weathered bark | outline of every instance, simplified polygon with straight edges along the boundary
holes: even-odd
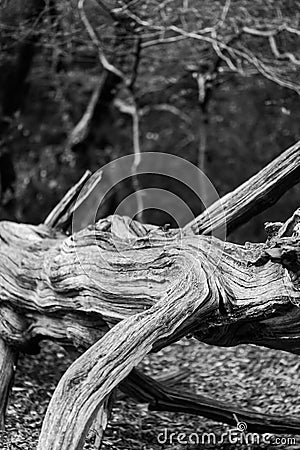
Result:
[[[15,350],[7,344],[0,338],[0,431],[4,430],[5,424],[5,413],[9,395],[11,387],[13,383],[17,354]]]
[[[90,430],[95,436],[94,443],[94,450],[100,450],[102,442],[103,437],[112,411],[114,401],[114,397],[115,391],[113,391],[103,402],[100,408],[92,426]]]
[[[105,429],[105,402],[120,382],[139,384],[138,376],[130,373],[146,354],[160,349],[190,333],[202,341],[223,346],[252,343],[300,354],[300,300],[299,283],[300,261],[299,217],[296,213],[288,223],[267,228],[273,233],[265,244],[250,244],[243,246],[223,242],[213,237],[192,235],[188,230],[182,235],[175,230],[167,231],[132,221],[128,218],[112,216],[68,237],[62,232],[45,225],[35,226],[0,222],[0,315],[0,336],[7,345],[13,345],[16,349],[34,352],[39,339],[51,338],[66,346],[73,346],[85,351],[71,366],[62,378],[49,405],[39,441],[39,450],[66,450],[81,449],[87,432],[97,417],[100,428]],[[248,190],[255,184],[252,179],[237,193],[227,196],[228,216],[233,225],[253,207],[254,198],[265,201],[280,183],[280,193],[284,190],[282,184],[290,172],[296,172],[300,161],[294,146],[281,157],[282,167],[271,173],[270,165],[254,178],[258,183],[259,195]],[[160,387],[151,380],[155,402],[148,400],[153,407],[193,412],[230,422],[234,408],[203,398],[192,399],[188,394],[180,395],[171,391],[159,393]],[[246,418],[255,430],[296,431],[300,425],[296,419],[272,418],[250,411],[239,411],[238,415]],[[61,215],[54,214],[54,224],[58,225]],[[68,209],[75,210],[71,195]],[[217,219],[219,205],[213,210]]]
[[[262,170],[236,189],[223,197],[208,208],[198,217],[183,228],[187,231],[189,230],[196,234],[206,234],[215,233],[224,226],[225,218],[227,233],[229,233],[272,205],[291,187],[299,182],[300,170],[300,140],[297,143],[284,152],[271,162]]]
[[[29,347],[32,340],[50,336],[61,343],[85,348],[96,342],[90,349],[74,362],[61,381],[50,405],[41,436],[40,449],[81,448],[84,437],[103,400],[147,353],[168,345],[188,333],[193,333],[202,340],[221,345],[235,345],[241,342],[251,342],[300,354],[299,328],[299,294],[285,269],[284,254],[287,238],[280,238],[277,243],[278,256],[266,258],[268,246],[256,245],[246,248],[226,243],[225,247],[215,238],[188,236],[181,241],[178,237],[152,232],[152,239],[141,237],[130,247],[107,231],[101,231],[102,223],[69,237],[42,226],[37,227],[5,223],[1,224],[2,299],[6,315],[0,330],[4,340],[8,335],[11,342],[24,348]],[[289,246],[298,251],[299,241],[291,240]],[[100,341],[96,341],[120,319],[125,319],[106,333]],[[14,324],[10,315],[17,307],[18,313],[14,312]],[[122,218],[119,222],[126,226]],[[9,251],[15,256],[10,258]]]

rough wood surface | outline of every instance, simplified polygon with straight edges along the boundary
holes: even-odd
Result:
[[[205,234],[216,233],[224,227],[224,221],[226,221],[226,230],[228,234],[252,218],[272,205],[291,187],[299,182],[300,172],[300,141],[299,141],[281,154],[263,169],[233,191],[223,197],[208,208],[199,216],[183,228],[187,232],[192,232],[196,234]]]
[[[3,340],[23,349],[30,348],[31,343],[43,338],[52,338],[64,345],[71,345],[83,349],[96,343],[73,363],[60,382],[50,404],[41,435],[39,448],[45,450],[81,449],[86,434],[104,399],[130,372],[147,353],[157,350],[177,340],[187,333],[192,333],[200,340],[218,345],[232,345],[249,342],[300,354],[299,324],[300,312],[298,305],[300,296],[291,277],[297,278],[297,271],[287,266],[288,257],[284,257],[286,247],[298,254],[299,238],[278,238],[276,243],[241,246],[222,242],[214,238],[202,236],[187,236],[183,238],[168,232],[159,233],[151,229],[148,235],[137,238],[124,240],[109,231],[104,231],[110,218],[69,237],[45,226],[33,226],[0,222],[1,323],[0,333]],[[120,234],[126,226],[133,233],[132,223],[124,218],[118,218]]]
[[[109,419],[110,418],[114,402],[115,393],[115,389],[112,393],[105,398],[95,418],[91,428],[89,432],[95,435],[94,444],[93,443],[94,450],[100,450],[105,431],[107,427]]]
[[[45,338],[53,339],[65,346],[75,347],[84,352],[71,366],[60,381],[49,406],[40,437],[39,450],[80,450],[91,424],[97,419],[104,431],[106,409],[105,402],[120,383],[130,379],[130,373],[146,354],[166,346],[187,334],[191,334],[202,342],[223,346],[251,343],[300,354],[299,324],[300,320],[299,262],[300,246],[298,213],[286,223],[268,227],[272,232],[266,243],[238,245],[220,241],[216,238],[190,233],[188,227],[183,235],[175,230],[165,231],[153,226],[137,223],[125,217],[111,216],[70,236],[45,224],[38,226],[0,222],[0,336],[5,346],[33,353],[38,350],[38,342]],[[259,185],[258,192],[251,193],[255,183],[251,180],[235,194],[227,196],[223,202],[231,226],[247,216],[252,208],[261,208],[261,202],[286,189],[291,182],[283,186],[291,173],[298,171],[299,147],[287,150],[274,179],[270,168],[262,174],[254,177]],[[156,399],[157,404],[173,410],[189,410],[211,417],[228,418],[232,411],[207,399],[192,402],[188,394],[179,396],[171,392],[161,403]],[[272,427],[276,425],[281,432],[299,428],[296,419],[270,418],[255,413],[238,411],[241,417],[247,417],[253,428],[259,427],[259,420]],[[215,223],[205,227],[204,233],[220,225],[218,211],[222,208],[218,204],[213,207]],[[198,227],[190,229],[196,233],[203,229]],[[262,189],[264,176],[267,185]]]
[[[214,325],[220,330],[236,321],[235,312],[240,318],[242,313],[249,321],[271,311],[275,314],[278,309],[289,309],[293,317],[298,312],[291,307],[298,305],[299,293],[292,281],[286,266],[280,255],[285,255],[285,249],[298,253],[298,239],[281,238],[270,246],[277,251],[273,257],[267,244],[254,244],[242,246],[222,242],[216,239],[202,236],[188,236],[180,238],[169,233],[151,233],[145,237],[125,241],[108,231],[102,231],[103,225],[107,228],[108,218],[94,226],[68,237],[45,226],[33,226],[4,222],[0,223],[1,322],[0,333],[4,340],[25,348],[32,339],[47,337],[84,348],[97,340],[112,326],[121,320],[155,306],[178,281],[183,282],[188,274],[200,279],[206,276],[212,293],[218,300],[213,303],[218,315],[208,325]],[[289,349],[295,353],[299,351],[297,336],[289,335]],[[250,342],[261,338],[261,333],[254,332],[247,335]],[[202,327],[194,326],[198,335],[206,333],[207,324]],[[119,222],[127,226],[126,219],[119,218]],[[232,338],[241,339],[241,331]],[[261,339],[271,339],[267,332]],[[274,337],[274,347],[278,345]]]

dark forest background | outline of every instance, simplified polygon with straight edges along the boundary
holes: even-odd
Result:
[[[170,0],[161,2],[154,0],[101,1],[7,0],[1,2],[0,30],[1,34],[0,71],[0,127],[1,219],[40,223],[68,189],[80,178],[86,169],[95,171],[105,164],[121,156],[140,151],[167,152],[187,159],[205,171],[221,196],[235,188],[300,138],[299,121],[300,7],[298,1],[247,0],[223,1]],[[266,220],[284,220],[299,206],[300,187],[296,187],[271,209],[236,232],[232,239],[239,241],[264,239],[263,224]],[[102,215],[113,213],[118,201],[133,188],[129,183],[116,189],[106,202]],[[144,220],[161,225],[171,220],[162,213],[145,212]],[[141,186],[159,185],[172,190],[172,183],[152,177],[139,180]],[[198,199],[184,195],[184,187],[179,187],[180,193],[196,215],[201,211]]]

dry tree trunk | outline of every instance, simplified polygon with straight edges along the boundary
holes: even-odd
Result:
[[[221,218],[227,218],[231,229],[258,212],[296,182],[300,169],[299,142],[242,186],[211,207],[180,233],[176,230],[165,231],[121,217],[113,216],[70,236],[64,233],[69,213],[73,214],[75,191],[80,189],[82,182],[65,198],[45,224],[38,226],[0,222],[0,336],[4,344],[0,353],[0,369],[4,365],[8,347],[16,351],[34,351],[39,339],[50,338],[65,346],[73,346],[84,352],[69,368],[59,383],[48,408],[39,440],[38,450],[81,450],[86,435],[94,420],[104,431],[111,406],[110,396],[117,387],[136,393],[153,408],[191,412],[232,423],[234,413],[246,420],[255,431],[298,432],[300,421],[293,417],[268,416],[251,411],[242,411],[200,396],[196,397],[168,390],[134,369],[147,353],[161,349],[189,333],[201,341],[223,346],[251,343],[300,354],[299,325],[300,321],[299,260],[300,241],[298,231],[298,212],[286,224],[268,225],[269,238],[266,243],[241,246],[221,241],[213,237],[196,235],[203,230],[206,234],[220,226]],[[0,393],[8,390],[9,378],[2,375]]]

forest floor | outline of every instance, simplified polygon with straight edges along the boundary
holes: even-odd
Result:
[[[189,370],[190,374],[181,385],[183,389],[207,395],[219,400],[231,402],[241,407],[251,407],[262,412],[286,414],[299,416],[300,412],[299,396],[300,392],[300,358],[284,352],[258,348],[254,346],[242,346],[227,349],[208,346],[191,339],[184,340],[146,358],[140,366],[145,372],[154,376],[171,373],[178,370]],[[222,433],[226,433],[234,427],[186,414],[148,411],[145,404],[137,404],[126,397],[116,401],[111,420],[104,439],[103,450],[151,450],[230,449],[257,450],[258,448],[300,450],[300,431],[294,442],[287,442],[288,436],[275,436],[283,439],[281,444],[248,444],[220,442]],[[0,450],[35,450],[45,411],[58,380],[70,364],[71,360],[64,350],[54,343],[43,343],[39,356],[22,356],[19,361],[17,373],[8,409],[7,420],[7,431],[0,436]],[[201,441],[204,432],[216,434],[216,443],[192,444],[178,444],[178,433],[186,433],[187,439],[195,442],[195,432]],[[86,450],[93,450],[93,433],[91,432],[85,446]],[[170,433],[175,433],[174,437],[170,438]],[[169,438],[164,443],[166,434]]]

